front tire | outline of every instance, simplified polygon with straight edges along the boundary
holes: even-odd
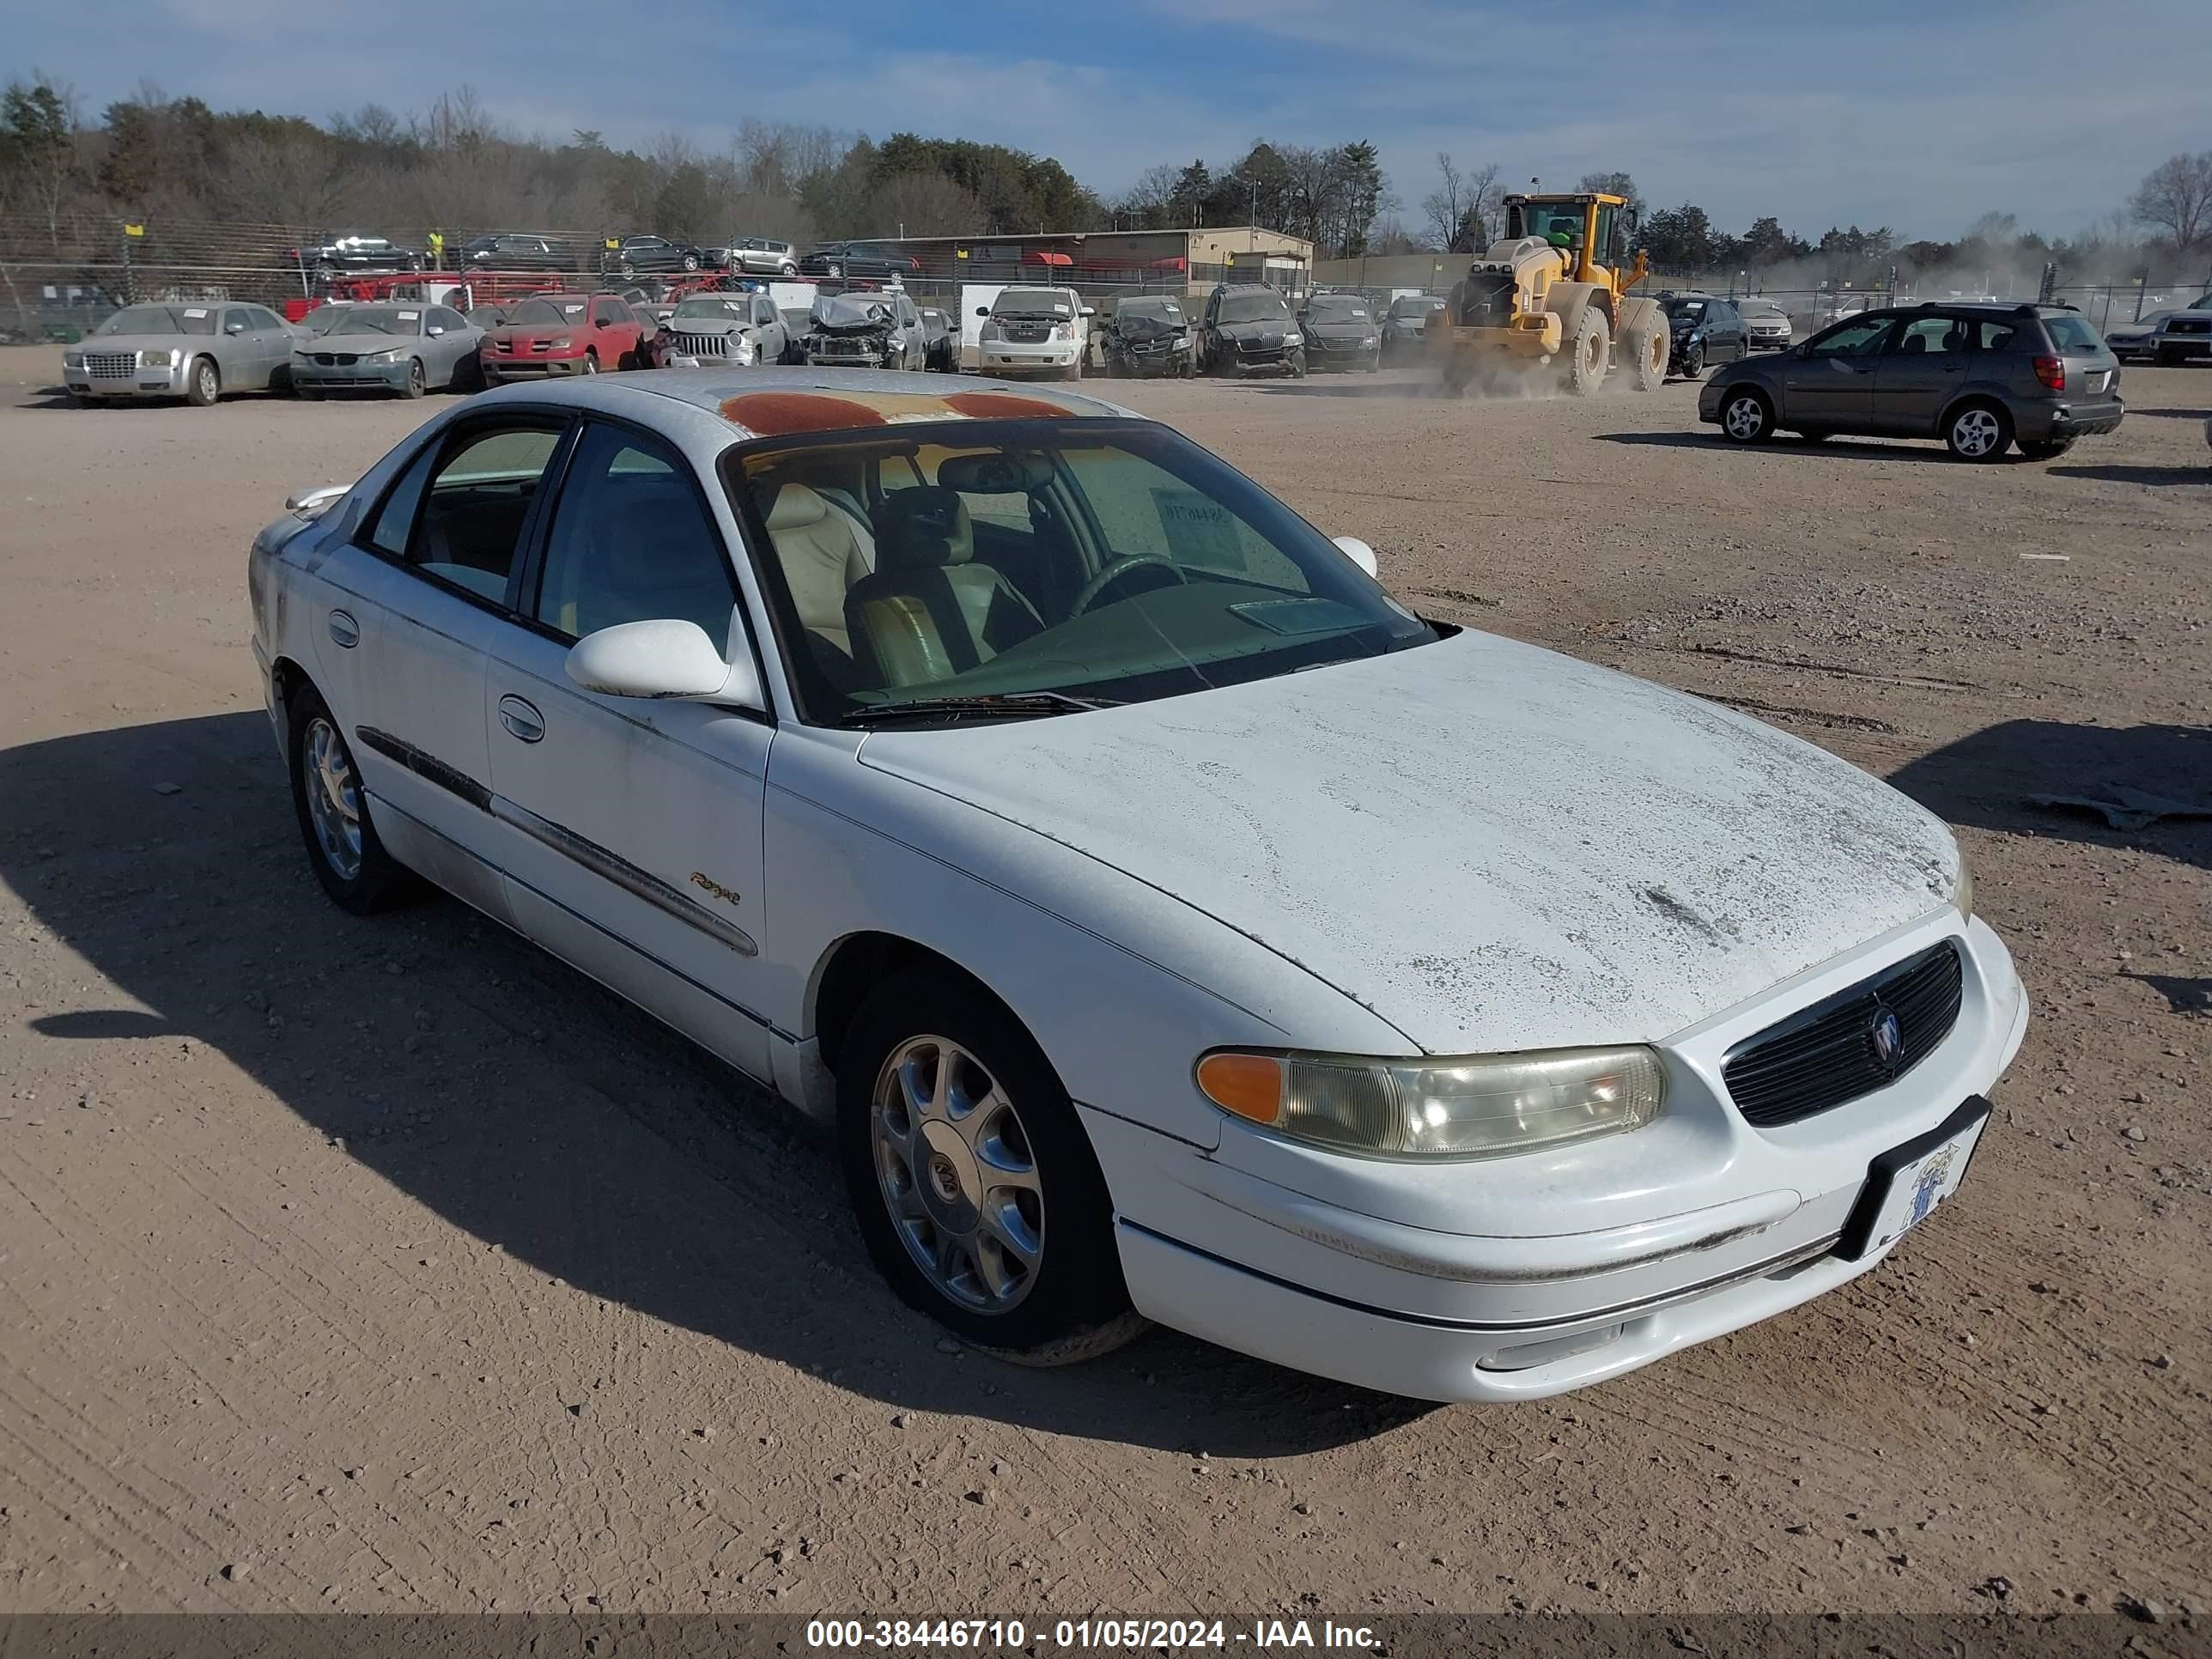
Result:
[[[1772,409],[1764,396],[1756,391],[1747,388],[1728,392],[1719,410],[1719,422],[1723,434],[1733,442],[1747,445],[1763,443],[1771,439],[1775,429]]]
[[[1703,347],[1692,346],[1686,349],[1682,358],[1680,373],[1682,379],[1692,382],[1698,381],[1703,374],[1705,366]]]
[[[289,768],[295,811],[310,863],[323,890],[337,906],[356,915],[369,915],[409,901],[421,893],[419,879],[388,855],[375,831],[349,746],[323,699],[311,685],[303,685],[291,698],[288,716]]]
[[[219,370],[212,358],[203,356],[195,359],[187,372],[186,401],[195,407],[210,406],[217,402],[221,394],[221,378]]]
[[[686,254],[682,260],[682,268],[687,271],[696,271],[700,269],[700,260],[696,256]]]
[[[905,972],[878,986],[855,1017],[837,1060],[838,1142],[851,1201],[869,1255],[900,1297],[967,1341],[1027,1364],[1062,1364],[1107,1351],[1142,1329],[1121,1278],[1106,1184],[1067,1093],[1033,1039],[1003,1007],[947,970]]]
[[[1945,445],[1954,459],[1984,465],[2001,459],[2012,442],[2011,420],[2001,405],[1985,401],[1973,401],[1953,411],[1944,427]]]
[[[1672,341],[1666,319],[1654,301],[1630,301],[1624,318],[1623,346],[1637,390],[1656,391],[1665,383]]]
[[[582,373],[586,375],[595,375],[600,373],[600,365],[595,349],[587,349]]]
[[[419,399],[424,396],[428,389],[426,372],[420,360],[410,360],[408,378],[402,390],[402,396],[409,400]]]
[[[1604,313],[1590,305],[1583,310],[1567,351],[1566,390],[1577,396],[1593,395],[1601,387],[1608,367],[1610,349],[1609,329]]]

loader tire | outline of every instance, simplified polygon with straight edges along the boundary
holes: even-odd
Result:
[[[1623,353],[1632,373],[1634,387],[1640,391],[1656,391],[1665,381],[1671,344],[1670,334],[1663,315],[1654,301],[1631,301],[1624,314]]]
[[[1593,395],[1601,388],[1611,360],[1609,331],[1604,313],[1594,305],[1584,307],[1568,346],[1565,387],[1574,396]]]

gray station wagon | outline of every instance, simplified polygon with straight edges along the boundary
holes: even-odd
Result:
[[[1939,439],[1962,461],[1994,461],[2016,442],[2030,459],[2046,459],[2064,453],[2080,435],[2115,431],[2124,418],[2118,361],[2087,320],[2071,307],[2029,304],[1929,302],[1920,306],[1867,311],[1840,320],[1798,345],[1726,366],[1700,392],[1699,417],[1736,443],[1760,443],[1782,428],[1814,441],[1838,434]]]

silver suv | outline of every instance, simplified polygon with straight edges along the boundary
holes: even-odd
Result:
[[[2046,459],[2064,453],[2081,434],[2113,432],[2124,419],[2118,361],[2087,320],[2069,306],[1928,302],[1918,306],[1869,311],[1840,320],[1800,344],[1725,367],[1701,390],[1698,416],[1735,442],[1756,444],[1786,428],[1811,441],[1838,434],[1941,439],[1959,460],[1995,461],[2015,442],[2030,459]]]

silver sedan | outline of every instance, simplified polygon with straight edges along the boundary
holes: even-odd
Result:
[[[392,392],[413,398],[436,386],[475,391],[481,385],[477,353],[484,331],[448,307],[420,301],[349,306],[318,338],[298,344],[291,357],[291,379],[301,397],[313,398],[332,390]]]
[[[282,386],[289,374],[297,332],[278,315],[258,305],[222,302],[177,303],[129,305],[109,318],[81,344],[64,351],[64,382],[75,400],[85,404],[124,398],[183,398],[196,407],[212,404],[225,392]]]

